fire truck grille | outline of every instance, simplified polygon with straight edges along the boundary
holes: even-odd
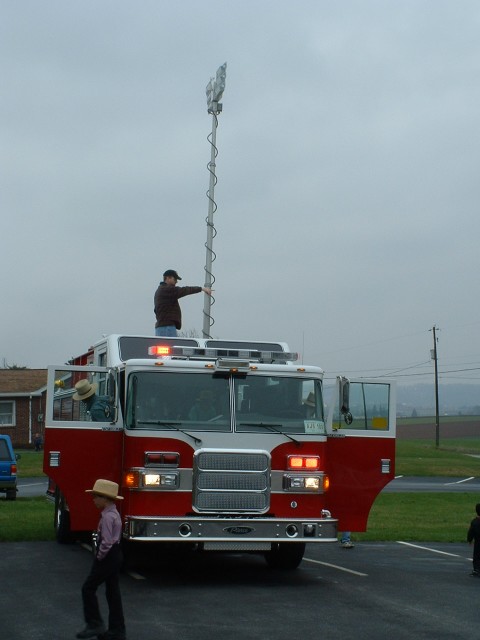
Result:
[[[263,512],[268,507],[267,496],[263,494],[231,493],[220,493],[201,493],[197,498],[196,506],[199,511],[219,511],[223,512],[228,511],[242,512],[247,511],[259,511]]]
[[[269,459],[267,454],[262,453],[236,452],[232,453],[226,452],[209,452],[203,451],[198,454],[196,459],[198,469],[207,470],[244,471],[265,471],[269,466]]]
[[[193,506],[196,511],[201,512],[242,513],[248,512],[263,513],[269,509],[270,485],[270,455],[265,452],[233,452],[199,451],[194,460],[194,473]]]
[[[267,478],[265,474],[257,473],[253,474],[241,473],[230,473],[220,472],[216,473],[206,472],[199,474],[197,485],[199,490],[214,490],[253,491],[267,491]]]

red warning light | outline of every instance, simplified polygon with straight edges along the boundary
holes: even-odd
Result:
[[[303,470],[318,471],[320,468],[320,458],[317,456],[288,456],[288,469],[293,470]]]

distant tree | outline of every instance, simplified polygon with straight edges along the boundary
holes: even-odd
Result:
[[[417,414],[417,412],[415,408],[414,408],[412,412],[411,417],[414,418],[418,417]]]
[[[184,329],[186,330],[182,330],[177,334],[181,337],[190,338],[199,338],[201,337],[200,332],[199,332],[195,329]]]
[[[16,364],[8,364],[5,358],[3,358],[3,363],[1,368],[5,369],[14,370],[24,370],[29,368],[26,366],[20,366]]]

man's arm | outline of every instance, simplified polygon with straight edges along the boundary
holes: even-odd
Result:
[[[202,292],[206,293],[208,295],[212,295],[212,289],[208,287],[192,286],[186,286],[184,287],[174,287],[173,290],[177,299],[185,296],[194,294]]]

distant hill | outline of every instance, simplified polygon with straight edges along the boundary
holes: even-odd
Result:
[[[480,384],[455,384],[439,384],[439,415],[480,415]],[[435,389],[433,384],[397,385],[397,415],[401,417],[409,417],[413,415],[422,416],[435,414]]]

